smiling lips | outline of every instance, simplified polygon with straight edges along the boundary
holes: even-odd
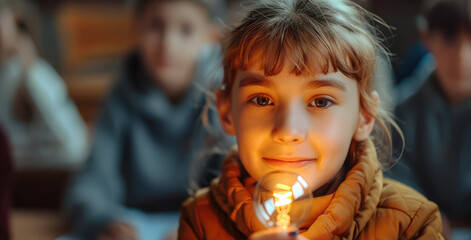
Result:
[[[280,167],[297,168],[301,168],[314,163],[317,159],[309,158],[299,158],[295,157],[281,158],[267,158],[263,157],[262,159],[266,162],[272,165]]]

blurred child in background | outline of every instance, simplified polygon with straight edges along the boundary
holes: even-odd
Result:
[[[377,156],[377,146],[391,145],[390,125],[397,126],[380,104],[379,94],[373,88],[376,80],[374,73],[379,54],[386,53],[368,23],[383,23],[349,0],[264,0],[259,2],[237,28],[231,32],[224,60],[224,81],[217,93],[217,106],[221,123],[226,133],[237,137],[237,146],[224,160],[221,175],[186,201],[182,206],[179,233],[179,239],[327,239],[442,239],[440,215],[436,205],[409,187],[383,177],[380,163],[389,161]],[[307,217],[300,224],[299,233],[284,231],[278,226],[277,231],[269,231],[255,216],[253,199],[255,183],[272,171],[288,171],[301,176],[313,192],[314,198],[304,199],[305,203],[312,202],[312,208],[306,209]],[[267,209],[263,217],[269,221],[271,213],[279,212],[273,198],[267,198],[262,208]],[[305,191],[293,188],[292,195],[302,195]],[[277,214],[277,221],[286,220],[282,214]]]
[[[190,168],[193,159],[207,147],[213,147],[206,142],[211,134],[207,126],[217,126],[218,116],[210,109],[205,108],[206,98],[204,90],[211,86],[211,82],[221,78],[219,37],[216,25],[217,18],[223,14],[222,10],[224,6],[222,0],[138,0],[136,16],[138,45],[136,51],[126,59],[121,75],[107,99],[94,133],[94,141],[90,156],[84,169],[75,179],[69,189],[66,201],[66,211],[73,224],[73,236],[89,239],[161,239],[178,225],[178,208],[187,195]],[[201,119],[207,114],[209,110],[209,118]]]
[[[428,0],[423,3],[422,13],[418,21],[421,38],[425,46],[434,58],[436,65],[433,72],[429,73],[421,87],[411,96],[399,104],[396,109],[396,115],[405,135],[405,148],[401,160],[388,174],[422,192],[429,198],[437,203],[444,214],[455,227],[463,226],[471,230],[471,55],[471,0]],[[465,239],[471,239],[471,231],[468,230]],[[411,80],[421,82],[421,78]]]
[[[87,129],[72,101],[68,98],[66,86],[61,78],[47,62],[38,57],[34,44],[28,30],[28,27],[22,19],[29,16],[16,15],[12,8],[23,3],[16,1],[11,3],[6,0],[0,0],[0,122],[4,127],[12,147],[14,160],[17,166],[40,165],[44,164],[49,165],[68,163],[77,163],[83,160],[87,147]]]

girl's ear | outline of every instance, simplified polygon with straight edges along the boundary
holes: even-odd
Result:
[[[217,90],[216,95],[217,99],[216,100],[216,107],[217,107],[220,120],[223,129],[226,133],[230,135],[235,136],[235,129],[233,121],[230,97],[224,96],[224,95],[221,90]]]
[[[379,104],[379,96],[377,92],[373,90],[372,95],[374,103],[374,108],[371,114],[363,110],[360,113],[356,130],[354,134],[353,139],[358,142],[364,141],[368,139],[369,136],[373,129],[375,122],[375,118],[376,114]]]

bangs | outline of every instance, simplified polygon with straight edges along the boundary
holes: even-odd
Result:
[[[361,82],[368,81],[374,71],[376,59],[376,51],[375,40],[369,33],[365,31],[364,26],[357,26],[337,16],[332,19],[326,20],[328,16],[320,15],[315,19],[312,14],[295,11],[295,14],[282,14],[275,10],[275,16],[267,16],[265,11],[259,9],[246,19],[239,27],[234,30],[226,51],[225,65],[226,83],[230,86],[237,71],[244,71],[251,67],[260,67],[266,76],[276,75],[286,68],[292,73],[299,75],[306,75],[325,74],[339,71],[348,77]]]

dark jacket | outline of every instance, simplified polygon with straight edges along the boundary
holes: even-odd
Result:
[[[413,95],[396,107],[397,120],[405,136],[405,148],[402,157],[396,165],[392,168],[386,174],[417,189],[430,199],[438,204],[439,208],[452,220],[471,222],[471,216],[471,99],[457,106],[452,106],[447,103],[441,91],[435,74],[432,74],[420,89]],[[395,145],[401,147],[400,143]]]

